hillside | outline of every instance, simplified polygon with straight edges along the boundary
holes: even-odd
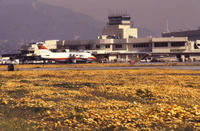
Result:
[[[20,49],[20,45],[34,41],[48,40],[53,39],[66,40],[70,39],[72,40],[77,38],[82,40],[91,39],[96,39],[99,34],[101,34],[102,30],[106,23],[95,20],[91,17],[84,14],[78,13],[66,8],[58,7],[39,2],[36,0],[20,0],[16,1],[8,0],[0,0],[0,54],[7,53],[14,53],[18,49]],[[139,28],[139,36],[144,37],[153,34],[147,29]]]
[[[26,1],[28,0],[19,0],[16,2],[9,0],[0,1],[0,40],[1,52],[5,52],[7,48],[8,49],[14,49],[20,46],[20,44],[34,40],[58,39],[73,39],[78,36],[81,39],[95,39],[103,27],[103,23],[95,20],[89,16],[74,12],[68,9],[64,8],[56,7],[52,6],[32,0]]]

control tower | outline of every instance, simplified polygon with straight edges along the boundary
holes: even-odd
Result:
[[[120,39],[137,38],[138,36],[138,32],[137,28],[132,28],[131,17],[128,15],[114,15],[112,16],[108,16],[108,22],[105,29],[104,28],[102,35],[98,38],[103,39]]]

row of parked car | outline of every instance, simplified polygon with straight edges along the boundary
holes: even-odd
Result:
[[[19,64],[19,59],[12,60],[8,59],[0,59],[0,64]]]

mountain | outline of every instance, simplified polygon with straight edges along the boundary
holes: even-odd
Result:
[[[35,0],[19,0],[15,1],[11,0],[0,0],[0,53],[6,53],[8,49],[13,50],[19,48],[21,44],[28,43],[33,40],[36,41],[52,39],[58,39],[62,40],[79,38],[80,39],[96,39],[98,35],[103,27],[103,23],[95,20],[93,18],[83,14],[74,12],[72,10],[64,8],[52,6],[39,2]]]
[[[66,8],[58,7],[40,2],[36,0],[0,0],[0,54],[7,53],[14,53],[13,49],[14,50],[20,49],[21,44],[29,43],[33,41],[38,41],[56,39],[62,40],[77,39],[96,39],[98,35],[100,35],[105,24],[102,22],[96,20],[91,17],[84,14],[78,13]],[[149,34],[153,34],[147,29],[139,28],[139,36],[149,36]]]

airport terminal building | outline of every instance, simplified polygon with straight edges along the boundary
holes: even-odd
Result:
[[[115,61],[126,61],[138,59],[149,59],[153,60],[154,59],[159,60],[161,59],[165,61],[199,61],[200,59],[200,44],[198,47],[199,38],[195,39],[191,39],[187,35],[174,37],[170,35],[163,35],[163,37],[154,37],[138,38],[138,29],[133,27],[131,21],[131,17],[127,15],[115,15],[108,17],[108,22],[105,29],[103,30],[102,35],[98,36],[98,39],[94,40],[50,40],[44,41],[47,48],[54,52],[69,51],[86,51],[91,53],[96,56],[98,60]],[[22,48],[22,52],[25,56],[30,57],[40,56],[37,48],[36,43],[32,43],[27,45]]]
[[[196,30],[188,30],[184,31],[172,32],[164,32],[162,33],[162,37],[188,37],[189,40],[193,41],[200,40],[200,27]]]

